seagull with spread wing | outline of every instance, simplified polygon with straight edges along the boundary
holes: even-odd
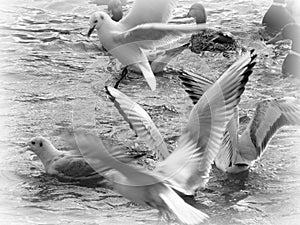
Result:
[[[226,125],[232,116],[243,92],[249,76],[251,75],[255,56],[251,54],[246,54],[227,71],[226,71],[220,79],[207,90],[194,107],[191,112],[189,120],[178,141],[177,148],[162,161],[158,163],[157,167],[152,171],[150,171],[127,164],[122,163],[110,154],[111,150],[105,147],[100,139],[91,134],[75,133],[75,143],[88,163],[97,171],[103,167],[94,161],[99,160],[113,171],[106,174],[107,179],[112,182],[115,190],[127,198],[137,203],[150,206],[159,210],[160,214],[168,218],[173,214],[179,222],[190,225],[199,224],[207,218],[207,215],[186,203],[174,190],[187,195],[192,195],[199,187],[203,187],[208,182],[210,169],[221,144]],[[140,136],[144,135],[153,138],[158,132],[152,130],[153,125],[148,122],[152,120],[145,113],[135,102],[133,105],[128,97],[119,91],[111,87],[106,88],[119,110],[123,107],[125,118]],[[161,140],[159,136],[157,140]]]
[[[172,12],[175,7],[178,0],[135,0],[133,4],[132,8],[126,16],[118,22],[113,21],[106,12],[95,12],[90,18],[90,27],[88,33],[89,37],[95,28],[96,29],[100,40],[103,46],[125,66],[132,66],[134,67],[143,74],[148,84],[152,90],[156,90],[156,80],[146,55],[143,50],[151,49],[158,46],[170,44],[179,38],[182,34],[187,33],[194,32],[205,29],[206,25],[189,25],[167,24]],[[126,74],[128,70],[124,69],[122,73]]]
[[[239,121],[238,106],[235,110],[234,115],[227,125],[222,144],[215,161],[216,166],[224,172],[233,173],[239,173],[248,170],[263,154],[269,142],[279,129],[285,126],[296,125],[300,125],[300,99],[286,97],[279,99],[273,99],[263,100],[257,103],[255,111],[252,119],[249,123],[247,127],[240,136],[238,136],[239,126]],[[180,77],[187,93],[188,93],[194,104],[196,104],[198,100],[209,87],[213,85],[213,81],[200,75],[194,73],[182,71]]]

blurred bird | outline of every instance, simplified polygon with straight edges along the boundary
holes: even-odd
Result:
[[[238,43],[234,38],[232,34],[228,32],[224,32],[210,29],[207,29],[191,36],[190,42],[191,46],[190,47],[191,51],[197,54],[202,53],[206,51],[218,53],[223,53],[224,57],[228,55],[227,53],[231,51],[238,53],[242,50],[245,50]],[[197,24],[205,24],[207,20],[207,17],[205,9],[203,5],[199,3],[196,3],[191,6],[189,11],[186,17],[193,17]]]
[[[300,100],[295,98],[285,98],[281,99],[264,100],[257,103],[256,109],[253,117],[245,131],[238,137],[239,121],[238,107],[236,107],[234,115],[227,125],[223,138],[223,142],[215,160],[215,163],[218,168],[225,172],[232,173],[238,173],[247,170],[261,157],[269,142],[279,129],[284,126],[295,125],[300,125]],[[183,73],[181,76],[186,91],[189,95],[194,103],[200,98],[203,94],[213,83],[213,81],[193,73]]]
[[[177,47],[165,50],[157,51],[150,52],[146,54],[147,56],[148,61],[154,74],[158,74],[163,72],[171,60],[173,59],[180,54],[186,49],[189,48],[190,45],[191,44],[187,43]],[[141,72],[134,67],[128,66],[128,67],[124,69],[114,86],[117,89],[119,85],[123,79],[124,79],[128,72],[128,70],[137,73]]]
[[[142,49],[148,49],[163,45],[170,44],[179,38],[184,33],[188,33],[198,31],[204,29],[205,26],[201,25],[186,25],[166,24],[178,0],[140,0],[138,1],[134,1],[132,9],[129,12],[123,19],[118,22],[113,21],[105,12],[97,12],[92,15],[90,19],[90,28],[88,32],[89,37],[95,28],[96,29],[100,40],[103,46],[125,66],[132,65],[143,74],[152,91],[156,89],[156,80],[149,64],[146,56]]]
[[[273,3],[267,11],[263,18],[262,23],[264,25],[268,28],[275,30],[277,30],[277,31],[284,27],[287,24],[296,22],[286,7],[285,0],[273,0]]]
[[[89,2],[98,5],[107,5],[108,7],[108,12],[111,12],[112,16],[112,20],[117,21],[121,20],[123,16],[123,11],[122,6],[125,6],[127,4],[127,0],[93,0]]]
[[[300,100],[295,98],[281,98],[283,99],[264,100],[257,103],[256,109],[253,117],[248,126],[240,136],[238,136],[239,122],[238,109],[228,124],[223,140],[223,143],[215,161],[217,167],[225,172],[232,173],[239,173],[249,169],[254,163],[257,160],[262,156],[270,141],[279,129],[285,126],[296,125],[300,125]]]
[[[287,39],[292,40],[292,46],[290,51],[283,62],[282,67],[282,73],[287,75],[290,74],[296,75],[300,75],[300,25],[293,23],[294,24],[289,24],[285,25],[277,35],[273,38],[269,40],[266,44],[274,44],[279,41]]]
[[[109,3],[113,0],[90,0],[90,3],[98,5],[109,5]],[[124,7],[127,3],[127,0],[120,0],[121,3]]]
[[[60,151],[56,149],[50,141],[44,137],[36,137],[31,139],[28,143],[28,149],[35,153],[40,159],[44,166],[46,173],[65,179],[80,180],[94,179],[98,178],[102,179],[103,177],[92,168],[84,159],[78,149],[74,149],[71,151]],[[112,154],[121,161],[125,162],[129,162],[134,159],[125,155],[119,151],[115,150]],[[107,171],[107,167],[103,166],[103,171]]]
[[[187,204],[178,196],[174,190],[187,195],[194,194],[197,189],[204,186],[208,182],[211,165],[221,145],[221,139],[225,131],[225,127],[229,120],[233,115],[234,109],[237,105],[244,90],[249,76],[251,75],[254,64],[253,60],[255,56],[246,54],[223,74],[218,81],[209,88],[199,100],[192,110],[190,116],[189,120],[178,141],[177,148],[164,160],[158,163],[157,167],[153,171],[149,171],[126,164],[124,164],[114,158],[96,136],[79,133],[75,133],[76,142],[73,145],[77,144],[84,157],[91,166],[97,171],[99,167],[93,160],[98,159],[106,165],[114,170],[114,172],[106,174],[107,178],[112,182],[115,189],[117,191],[125,197],[137,203],[150,206],[159,210],[160,214],[167,218],[174,214],[179,222],[186,224],[199,224],[207,218],[207,215]],[[150,117],[125,95],[119,91],[111,87],[107,87],[107,91],[119,110],[122,108],[121,112],[125,119],[137,133],[139,136],[143,136],[147,139],[155,138],[156,132],[152,133],[153,124],[149,123]]]
[[[157,156],[159,161],[165,160],[168,157],[169,153],[166,143],[164,141],[162,136],[150,117],[144,109],[124,94],[120,92],[113,90],[107,90],[107,94],[108,93],[115,106],[123,117],[125,121],[129,123],[131,129],[133,129],[138,137],[145,142],[151,151],[155,152]],[[182,70],[179,70],[179,78],[182,79],[183,83],[186,87],[185,91],[187,92],[193,101],[194,104],[196,105],[199,100],[199,97],[203,95],[213,84],[212,81],[196,74]],[[231,66],[224,74],[228,73],[230,71],[234,70],[238,70],[239,67],[243,68],[244,64],[241,58],[240,60]],[[251,55],[251,59],[249,69],[250,72],[254,65],[253,61],[256,55]]]

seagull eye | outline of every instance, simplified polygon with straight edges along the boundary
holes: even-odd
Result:
[[[95,20],[94,23],[98,23],[98,20]]]
[[[35,141],[32,141],[31,144],[34,145],[35,145]]]
[[[43,148],[43,143],[42,142],[39,144],[41,148],[42,146]]]
[[[101,15],[100,17],[103,21],[104,20],[104,16]]]

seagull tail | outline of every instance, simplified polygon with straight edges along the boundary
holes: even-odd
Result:
[[[156,87],[156,79],[152,71],[151,67],[148,62],[142,62],[138,63],[138,66],[145,78],[148,84],[152,91],[155,91]]]
[[[188,225],[197,225],[208,219],[208,215],[207,215],[199,210],[188,204],[179,196],[172,190],[171,190],[166,193],[161,193],[160,196],[168,207],[174,214],[181,223]]]

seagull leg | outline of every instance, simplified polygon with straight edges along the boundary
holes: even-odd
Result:
[[[121,81],[125,78],[128,73],[128,69],[127,66],[122,70],[120,79],[116,82],[114,88],[118,89],[118,87]]]

